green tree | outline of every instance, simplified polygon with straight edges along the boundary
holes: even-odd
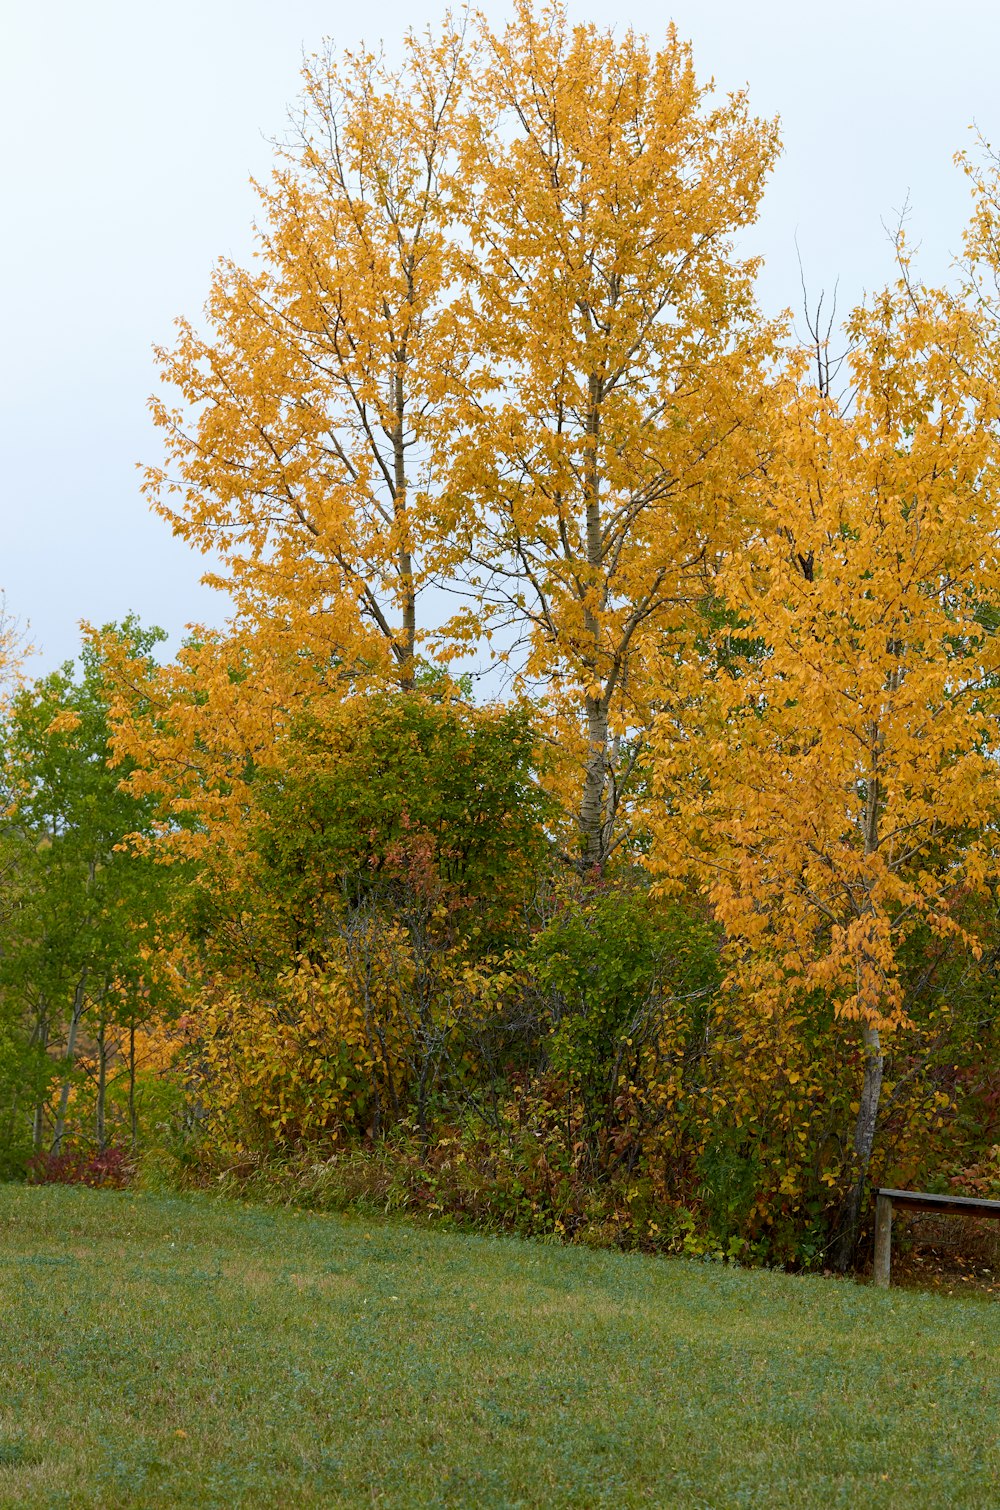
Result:
[[[300,718],[279,742],[269,763],[248,775],[248,812],[229,845],[209,848],[187,913],[193,962],[203,986],[194,1073],[211,1114],[232,1111],[251,1141],[263,1136],[303,1141],[359,1125],[376,1134],[411,1114],[426,1134],[432,1103],[444,1084],[471,1075],[476,1054],[467,1034],[483,1006],[493,962],[523,933],[531,898],[547,865],[546,802],[535,778],[535,734],[523,708],[473,708],[442,678],[417,692],[370,696]]]
[[[165,990],[154,947],[157,919],[165,905],[171,873],[131,851],[124,841],[132,834],[150,832],[152,804],[121,789],[127,770],[109,768],[107,693],[100,651],[85,644],[77,675],[72,662],[21,690],[14,697],[0,735],[0,768],[6,796],[5,846],[18,881],[0,937],[0,997],[11,1046],[23,1045],[21,1072],[1,1085],[12,1144],[22,1143],[26,1090],[34,1096],[30,1139],[36,1151],[62,1152],[73,1088],[81,1079],[80,1062],[86,1060],[93,1083],[94,1135],[98,1148],[106,1145],[109,1076],[127,1073],[129,1121],[135,1133],[135,1033]],[[163,632],[144,629],[132,618],[105,631],[124,642],[132,655],[149,656]],[[39,1072],[40,1055],[51,1074],[54,1059],[59,1061],[59,1093],[53,1106],[46,1093],[47,1075]]]

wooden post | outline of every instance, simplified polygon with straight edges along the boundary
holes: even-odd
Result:
[[[877,1287],[888,1288],[890,1284],[892,1220],[893,1210],[892,1199],[879,1191],[877,1197],[876,1210],[875,1249],[873,1282]]]

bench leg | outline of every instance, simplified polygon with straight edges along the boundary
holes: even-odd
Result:
[[[876,1213],[874,1272],[873,1281],[876,1286],[888,1289],[890,1282],[892,1215],[892,1202],[890,1198],[881,1194],[877,1198]]]

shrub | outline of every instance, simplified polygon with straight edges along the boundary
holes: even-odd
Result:
[[[41,1154],[32,1156],[28,1163],[28,1178],[30,1183],[39,1184],[52,1183],[123,1189],[128,1186],[135,1172],[134,1156],[127,1149],[117,1146],[98,1151],[81,1148],[71,1149],[61,1154]]]

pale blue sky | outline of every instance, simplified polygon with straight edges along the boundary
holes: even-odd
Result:
[[[0,128],[4,230],[0,247],[0,286],[6,294],[0,405],[0,587],[41,653],[33,668],[46,669],[76,651],[80,618],[101,622],[134,609],[178,638],[186,622],[218,622],[224,606],[197,581],[204,564],[148,512],[138,490],[136,462],[160,459],[144,404],[155,379],[149,346],[168,339],[175,314],[198,315],[216,256],[247,257],[254,203],[247,177],[266,173],[271,154],[265,138],[281,131],[286,107],[295,97],[300,56],[328,35],[338,43],[384,39],[390,52],[404,25],[439,19],[443,9],[427,0],[346,5],[337,0],[4,0],[0,22]],[[867,0],[820,6],[797,0],[676,0],[668,7],[645,0],[577,0],[572,15],[661,34],[671,16],[694,45],[699,73],[726,89],[748,84],[757,113],[782,116],[785,148],[754,240],[768,258],[760,293],[770,309],[800,301],[795,235],[813,288],[840,282],[843,308],[890,275],[891,259],[884,226],[910,197],[912,237],[922,243],[925,276],[943,278],[966,216],[966,186],[950,160],[974,121],[1000,141],[996,60],[1000,53],[1000,5],[994,0]],[[486,14],[499,21],[506,7],[487,0]]]

